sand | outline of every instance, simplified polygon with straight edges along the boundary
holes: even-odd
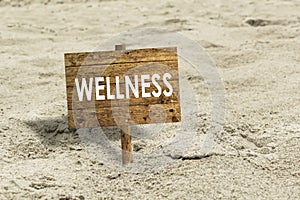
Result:
[[[267,1],[224,1],[220,0],[190,1],[82,1],[5,1],[0,1],[2,18],[0,25],[1,62],[0,67],[1,108],[0,135],[0,199],[174,199],[297,199],[300,195],[300,65],[300,1],[271,0]],[[217,69],[224,86],[225,112],[223,128],[218,134],[214,148],[207,156],[198,155],[199,143],[195,143],[189,150],[181,155],[168,155],[172,161],[158,170],[136,173],[119,171],[103,162],[93,154],[78,131],[74,132],[67,129],[67,108],[63,54],[67,52],[93,51],[102,41],[124,31],[149,27],[163,28],[180,32],[202,45],[216,63]],[[187,66],[182,77],[196,89],[196,95],[200,100],[200,111],[193,116],[201,123],[195,129],[197,138],[205,138],[210,122],[209,93],[202,77],[192,73]],[[172,125],[154,135],[155,140],[151,137],[134,140],[134,152],[149,152],[165,145],[166,138],[172,137]],[[105,133],[112,144],[119,145],[118,130],[108,129]],[[181,65],[189,65],[183,61]]]

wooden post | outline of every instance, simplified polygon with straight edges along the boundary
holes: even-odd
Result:
[[[131,135],[130,136],[131,127],[129,126],[124,126],[122,127],[121,128],[121,137],[122,155],[122,163],[124,164],[131,163],[132,161],[132,152]]]
[[[132,151],[131,136],[130,131],[131,133],[131,127],[129,126],[122,126],[121,129],[121,139],[122,157],[122,162],[123,164],[127,164],[132,162]],[[115,45],[115,50],[117,51],[121,50],[125,50],[126,48],[126,46],[124,45]]]

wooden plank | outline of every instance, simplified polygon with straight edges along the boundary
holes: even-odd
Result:
[[[68,109],[72,109],[74,106],[74,109],[80,108],[99,107],[113,107],[125,105],[129,104],[130,105],[141,105],[156,104],[160,104],[175,103],[175,102],[179,103],[180,99],[179,88],[178,80],[173,80],[168,82],[172,85],[173,90],[173,94],[168,97],[162,93],[159,97],[155,97],[152,95],[146,98],[142,98],[142,90],[141,85],[138,90],[139,92],[139,98],[136,98],[130,90],[130,99],[117,99],[111,100],[107,99],[106,88],[98,93],[105,96],[105,100],[96,100],[95,87],[93,87],[92,92],[92,96],[91,101],[86,101],[86,96],[84,96],[84,101],[79,101],[77,91],[75,87],[67,87],[67,99],[69,103],[68,105]],[[157,88],[155,87],[153,83],[150,83],[150,87],[145,88],[145,92],[150,93],[154,91],[158,92]],[[110,93],[116,95],[116,85],[112,83]],[[162,81],[158,82],[161,88],[161,91],[168,90]],[[126,91],[125,84],[120,84],[120,90],[123,95]]]
[[[109,126],[122,126],[138,124],[163,123],[177,122],[181,121],[181,114],[180,105],[177,103],[174,104],[170,103],[171,104],[149,105],[143,106],[143,105],[124,107],[102,108],[95,110],[91,109],[87,109],[69,110],[69,124],[70,128],[82,128],[86,127]]]
[[[177,48],[169,47],[171,48],[157,48],[130,50],[120,50],[116,51],[73,53],[65,54],[67,96],[68,106],[69,128],[79,128],[103,126],[129,126],[132,124],[147,124],[152,123],[175,122],[181,121],[179,86],[178,65]],[[156,80],[163,90],[170,91],[161,79],[165,73],[171,74],[171,78],[167,80],[171,85],[173,89],[172,95],[169,98],[162,94],[158,97],[151,96],[142,98],[141,75],[149,75],[150,79],[145,82],[150,82],[150,87],[146,87],[146,92],[158,91],[152,82],[151,78],[153,74],[160,74],[160,80]],[[116,76],[118,76],[121,94],[125,94],[125,75],[130,77],[131,82],[134,84],[134,76],[138,76],[138,86],[139,98],[135,98],[130,89],[130,99],[116,100],[108,100],[106,93],[106,77],[110,77],[109,85],[111,94],[116,94]],[[83,101],[79,101],[75,81],[77,78],[80,86],[83,78],[88,82],[93,77],[92,97],[89,102],[84,95]],[[100,95],[105,95],[105,100],[96,100],[95,95],[95,77],[104,77],[104,81],[99,84],[104,85],[105,89],[100,91]],[[155,108],[159,108],[154,112]]]
[[[91,52],[75,53],[65,53],[65,67],[73,67],[87,65],[103,65],[121,63],[149,62],[173,60],[177,60],[177,50],[174,46],[169,48],[151,48],[134,50],[112,51]]]
[[[118,76],[120,77],[120,83],[124,83],[124,76],[127,75],[133,80],[134,75],[138,75],[138,76],[146,74],[150,75],[150,78],[154,74],[158,74],[162,77],[165,72],[171,73],[173,79],[178,79],[178,61],[163,61],[161,62],[154,62],[136,63],[114,64],[108,65],[110,66],[104,65],[98,65],[79,67],[70,67],[66,68],[66,80],[67,86],[74,86],[75,82],[74,81],[75,78],[81,79],[84,78],[88,79],[91,77],[100,77],[98,76],[106,77],[110,77],[110,82],[115,84],[115,77]],[[140,78],[139,81],[140,83]]]
[[[96,108],[113,107],[124,106],[143,105],[151,105],[160,104],[179,103],[180,101],[180,97],[174,97],[174,93],[172,96],[168,97],[163,96],[159,97],[154,97],[144,98],[142,102],[141,99],[132,98],[130,99],[109,100],[101,101],[96,101],[73,102],[72,104],[68,104],[68,109],[72,110],[73,109]]]

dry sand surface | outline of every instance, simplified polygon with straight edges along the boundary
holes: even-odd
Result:
[[[90,1],[86,0],[64,1],[12,1],[0,0],[1,11],[0,34],[1,59],[0,68],[1,105],[0,138],[0,199],[167,199],[299,199],[300,194],[300,1],[296,0],[233,1],[217,0],[189,1],[120,1]],[[92,51],[103,40],[124,31],[147,27],[155,27],[178,31],[201,44],[215,61],[224,85],[225,99],[225,121],[223,129],[218,135],[216,148],[206,157],[197,156],[197,151],[190,150],[189,156],[178,156],[172,164],[152,173],[138,173],[118,172],[92,156],[80,139],[77,132],[72,132],[67,129],[67,111],[63,54],[69,52]],[[201,122],[197,130],[198,137],[205,136],[209,123],[201,123],[210,119],[210,109],[204,109],[194,115]],[[202,78],[185,71],[187,80],[198,90],[197,95],[201,98],[209,95],[201,89],[205,85]],[[135,143],[135,150],[147,151],[148,146],[155,149],[155,144],[150,141]],[[161,145],[167,132],[163,132],[155,141]],[[116,138],[111,141],[119,144],[118,136],[115,132]]]

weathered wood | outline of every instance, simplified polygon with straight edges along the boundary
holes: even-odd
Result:
[[[66,67],[66,82],[68,86],[74,86],[74,79],[76,78],[80,79],[84,77],[85,78],[95,77],[99,76],[106,77],[111,77],[111,83],[115,83],[115,76],[120,76],[120,83],[124,82],[123,76],[127,75],[132,78],[135,75],[139,75],[146,74],[150,75],[150,77],[154,74],[159,74],[161,77],[166,71],[172,75],[172,79],[178,79],[178,63],[176,59],[171,61],[148,62],[138,63],[127,63],[121,64],[101,65],[97,65],[78,67]]]
[[[132,155],[132,151],[131,134],[131,126],[121,126],[121,139],[122,157],[122,162],[123,164],[127,164],[133,161]]]
[[[115,45],[115,50],[118,51],[122,50],[126,50],[126,45],[122,44],[118,44],[120,45]]]
[[[110,108],[110,107],[129,106],[139,105],[143,106],[161,104],[168,104],[172,103],[175,104],[175,103],[179,104],[180,100],[173,95],[169,97],[162,96],[157,98],[158,97],[143,98],[144,100],[142,101],[138,98],[125,99],[113,100],[96,101],[91,101],[87,102],[87,101],[82,102],[78,101],[73,101],[73,104],[67,106],[69,110],[76,109],[87,109],[92,108],[99,109],[107,107]]]
[[[177,103],[168,103],[170,104],[144,105],[139,105],[119,107],[110,107],[91,109],[83,109],[69,110],[69,126],[72,128],[83,128],[87,127],[108,126],[121,126],[142,124],[159,123],[166,123],[177,122],[181,121],[181,114],[180,105]]]
[[[122,162],[123,164],[127,164],[131,162],[132,162],[132,152],[131,135],[131,126],[121,126],[121,139],[122,157]],[[126,49],[125,45],[115,45],[115,50],[124,50]]]
[[[95,93],[95,88],[93,88],[92,93],[92,97],[91,101],[85,101],[86,97],[84,95],[84,101],[79,101],[77,92],[75,88],[71,87],[67,87],[67,98],[68,102],[72,102],[72,104],[68,104],[68,109],[72,109],[95,107],[99,108],[106,107],[115,107],[123,104],[127,102],[131,105],[141,105],[156,104],[160,104],[175,103],[173,102],[179,103],[179,89],[178,80],[173,80],[168,82],[173,86],[173,94],[168,97],[162,94],[160,97],[152,97],[142,98],[142,90],[140,85],[139,90],[139,98],[135,98],[132,92],[130,92],[130,99],[117,99],[111,100],[107,99],[106,88],[98,93],[101,95],[105,95],[105,100],[96,100]],[[158,91],[156,87],[151,82],[149,87],[144,90],[148,93],[151,93],[153,91]],[[162,81],[158,82],[160,86],[162,91],[169,89],[164,85]],[[113,83],[110,87],[111,87],[111,94],[116,94],[116,87]],[[120,84],[120,90],[124,95],[125,88],[125,84]]]
[[[121,50],[123,47],[119,46],[120,50],[100,52],[82,53],[77,53],[65,54],[67,95],[68,104],[69,124],[70,128],[79,128],[100,126],[107,126],[156,123],[171,122],[181,121],[180,112],[180,102],[178,68],[178,60],[176,48],[156,48],[132,50]],[[129,77],[145,74],[150,75],[150,86],[146,88],[146,92],[158,91],[151,81],[152,74],[158,74],[162,77],[164,73],[170,73],[172,77],[168,81],[172,86],[173,90],[173,94],[169,97],[164,96],[163,94],[158,97],[152,97],[142,98],[140,84],[141,82],[139,78],[139,98],[135,98],[130,90],[130,99],[116,100],[95,100],[95,87],[93,87],[91,101],[87,101],[84,93],[83,101],[79,101],[75,83],[75,77],[81,83],[81,78],[86,78],[87,82],[91,78],[102,76],[103,77],[110,77],[111,94],[115,94],[115,76],[120,76],[120,90],[124,94],[125,85],[123,76],[129,74]],[[152,113],[152,117],[150,121],[149,112],[150,108],[156,105],[159,105],[165,109],[158,110],[156,115]],[[163,91],[167,89],[162,80],[157,80]],[[100,90],[100,94],[106,95],[106,85],[104,80],[105,90]],[[118,107],[127,107],[130,109],[119,111]],[[174,113],[168,111],[173,109]]]
[[[70,128],[80,128],[104,126],[121,126],[122,163],[125,164],[132,162],[132,150],[130,130],[132,124],[164,123],[181,121],[181,114],[179,88],[178,63],[177,50],[175,47],[161,48],[154,48],[131,50],[126,50],[125,45],[115,45],[115,51],[94,52],[70,53],[65,54],[65,63],[68,109],[68,119]],[[120,94],[126,95],[126,85],[125,76],[129,77],[134,86],[135,81],[134,76],[138,76],[138,97],[134,96],[131,90],[129,95],[123,99],[115,99],[111,100],[107,99],[108,93],[116,95],[116,89],[118,84]],[[93,80],[91,92],[91,100],[87,100],[85,93],[82,100],[79,100],[77,92],[80,93],[74,81],[77,80],[82,88],[81,84],[85,79],[89,88],[90,78]],[[97,83],[97,87],[103,84],[104,89],[99,90],[100,95],[104,95],[106,100],[96,100],[96,88],[95,77],[104,77],[104,82]],[[149,80],[145,81],[151,85],[148,87],[144,87],[146,93],[150,93],[150,97],[142,96],[142,84],[141,75],[149,75]],[[150,92],[158,91],[157,87],[161,87],[162,94],[157,97]],[[150,78],[156,73],[161,77],[154,79],[159,86],[155,85]],[[163,91],[169,91],[172,87],[172,96],[164,95]],[[163,81],[163,77],[167,72],[171,76],[167,78],[167,83]],[[106,83],[106,77],[110,77],[109,83]],[[108,86],[110,86],[110,90],[106,91]],[[120,77],[118,82],[116,76]]]
[[[172,60],[177,60],[177,52],[176,54],[177,49],[175,47],[171,48],[153,48],[133,50],[111,51],[92,52],[74,53],[65,53],[65,67],[76,67],[88,65],[107,65],[121,63],[125,63],[148,62],[152,62]]]

